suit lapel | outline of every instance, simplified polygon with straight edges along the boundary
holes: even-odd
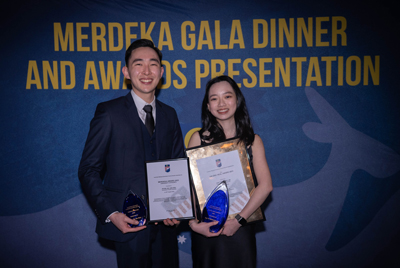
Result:
[[[157,154],[157,159],[160,159],[160,152],[162,147],[163,141],[164,133],[167,129],[168,125],[167,121],[167,117],[161,103],[160,102],[156,100],[156,134]]]
[[[126,95],[125,99],[125,103],[127,110],[127,114],[129,118],[132,123],[132,131],[133,135],[132,138],[135,142],[136,140],[136,144],[140,149],[143,155],[143,160],[144,158],[144,148],[142,132],[140,123],[141,124],[143,124],[138,114],[137,109],[133,100],[131,93],[130,92]]]

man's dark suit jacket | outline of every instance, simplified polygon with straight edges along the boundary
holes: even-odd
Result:
[[[130,92],[127,95],[98,105],[93,119],[90,124],[90,129],[80,163],[78,175],[83,189],[98,218],[96,230],[100,237],[111,240],[121,242],[129,241],[135,237],[136,233],[124,234],[111,223],[105,223],[107,217],[113,212],[122,210],[123,203],[130,190],[139,196],[147,196],[145,173],[145,156],[141,124],[144,124],[139,117],[136,107]],[[156,132],[157,160],[184,157],[184,148],[181,130],[175,110],[171,107],[159,101],[156,101]]]

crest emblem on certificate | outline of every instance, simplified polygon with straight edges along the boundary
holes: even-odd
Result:
[[[217,167],[221,167],[222,165],[221,160],[220,159],[216,159],[216,163]]]
[[[170,172],[170,164],[166,164],[165,167],[165,172]]]

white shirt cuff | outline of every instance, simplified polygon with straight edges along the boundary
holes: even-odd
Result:
[[[109,215],[105,221],[107,223],[111,222],[110,221],[110,219],[109,219],[111,215],[112,215],[119,212],[120,211],[115,211]]]

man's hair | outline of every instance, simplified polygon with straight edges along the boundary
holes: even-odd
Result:
[[[143,47],[148,47],[153,49],[157,54],[159,58],[161,65],[162,59],[162,55],[161,51],[157,48],[151,40],[145,39],[140,39],[135,41],[127,48],[125,55],[125,62],[127,67],[132,51],[138,48]]]

